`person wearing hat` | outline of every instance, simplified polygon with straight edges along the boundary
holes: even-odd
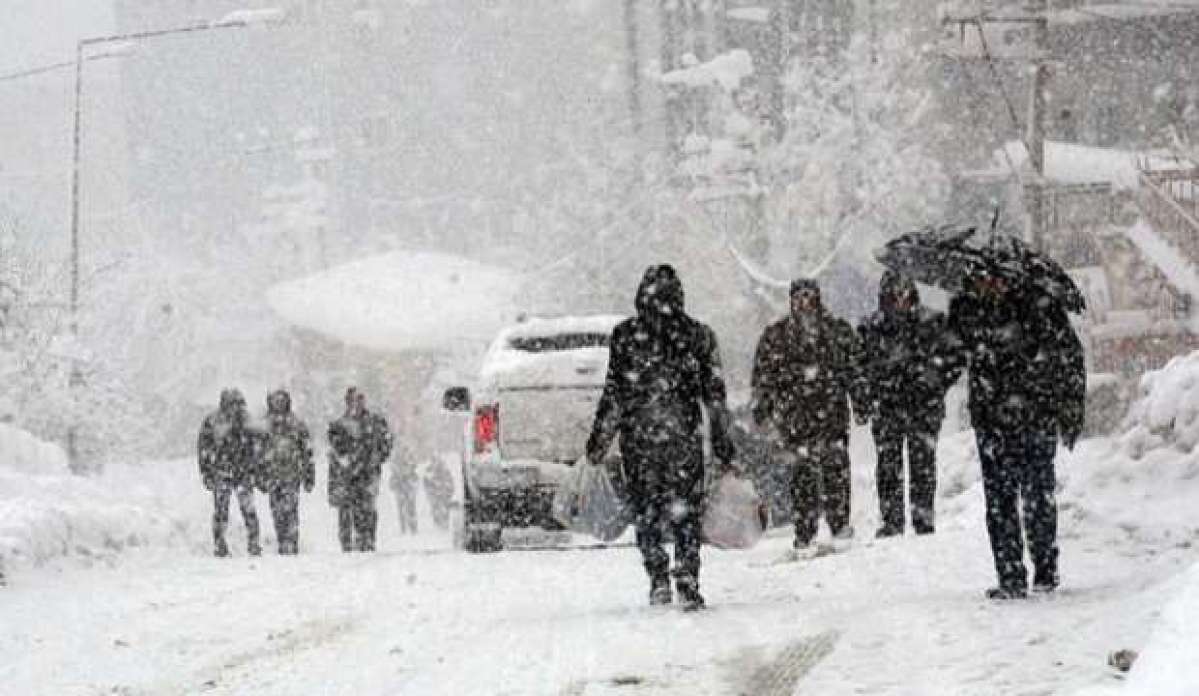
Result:
[[[875,536],[888,537],[903,534],[906,526],[905,503],[904,449],[906,443],[909,479],[908,492],[913,530],[918,534],[929,534],[935,531],[934,498],[936,487],[935,446],[945,414],[945,394],[961,373],[956,351],[946,339],[945,314],[922,306],[915,282],[909,277],[888,269],[880,280],[878,310],[862,321],[858,329],[863,346],[864,415],[870,416],[877,455],[876,479],[881,524]]]
[[[236,496],[247,533],[248,554],[260,556],[259,527],[254,498],[256,460],[255,437],[248,424],[248,414],[244,397],[239,390],[231,388],[221,391],[218,409],[206,417],[202,423],[197,444],[198,463],[203,484],[214,495],[214,511],[212,521],[215,556],[226,557],[231,555],[224,535],[228,524],[230,497]]]
[[[345,412],[341,417],[330,423],[327,434],[329,445],[329,503],[338,509],[338,537],[343,552],[357,551],[370,552],[375,550],[378,515],[376,505],[382,466],[391,454],[393,439],[386,420],[383,416],[367,410],[364,395],[355,387],[349,387],[345,394]]]
[[[776,466],[788,466],[791,472],[794,513],[794,550],[801,554],[810,548],[822,515],[835,539],[850,539],[854,533],[850,521],[850,464],[847,451],[851,400],[859,391],[860,340],[849,323],[830,314],[822,304],[819,285],[813,280],[804,278],[793,281],[790,288],[790,315],[766,327],[757,345],[751,379],[752,393],[751,411],[756,426],[766,431],[772,442]],[[855,408],[861,422],[864,414]]]

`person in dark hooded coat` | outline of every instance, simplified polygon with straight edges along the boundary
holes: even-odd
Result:
[[[902,534],[906,526],[904,504],[905,493],[904,448],[906,441],[910,479],[909,495],[913,530],[918,534],[929,534],[935,531],[934,500],[936,485],[936,443],[945,414],[944,396],[961,372],[956,350],[946,338],[946,319],[944,314],[921,306],[916,283],[910,278],[888,269],[880,281],[879,308],[859,325],[864,355],[862,382],[865,394],[865,414],[870,417],[877,454],[876,479],[881,521],[877,536],[885,537]]]
[[[327,433],[329,448],[329,503],[338,509],[338,537],[343,551],[375,552],[378,517],[377,512],[377,499],[383,463],[390,457],[395,442],[384,416],[367,410],[364,395],[355,387],[349,387],[345,394],[346,411],[341,417],[330,423]]]
[[[228,525],[230,497],[236,496],[247,533],[248,551],[250,555],[260,555],[259,528],[254,499],[254,488],[257,471],[256,438],[248,423],[249,419],[244,397],[238,389],[226,389],[221,392],[218,409],[204,418],[197,441],[197,451],[200,474],[203,484],[214,495],[214,509],[212,525],[216,557],[230,556],[224,533]]]
[[[983,268],[966,281],[966,289],[951,301],[948,324],[953,338],[968,361],[968,403],[982,470],[988,532],[999,584],[985,593],[992,599],[1017,599],[1027,595],[1028,579],[1023,559],[1026,535],[1034,572],[1033,591],[1052,592],[1059,584],[1054,458],[1058,439],[1071,450],[1082,431],[1085,409],[1086,371],[1082,345],[1060,303],[1037,289],[1018,285],[994,271]]]
[[[619,434],[621,472],[617,473],[635,513],[636,540],[650,581],[650,604],[667,604],[674,600],[668,573],[670,560],[663,548],[663,525],[669,525],[674,537],[674,586],[687,610],[699,609],[705,604],[699,588],[702,507],[704,503],[703,409],[707,409],[712,449],[720,472],[735,468],[733,447],[728,434],[728,409],[717,340],[711,328],[685,314],[683,286],[671,265],[659,265],[648,268],[638,286],[635,302],[636,316],[618,324],[611,335],[609,364],[605,384],[586,449],[586,457],[597,465],[613,461],[606,458],[612,442]]]
[[[278,553],[282,555],[298,554],[299,518],[299,490],[311,492],[315,483],[315,466],[308,427],[292,412],[290,395],[286,390],[280,389],[268,394],[266,420],[263,434],[261,486],[268,496],[276,534]]]
[[[807,550],[817,531],[822,512],[834,538],[847,539],[853,535],[850,519],[851,477],[847,447],[850,421],[850,402],[859,392],[860,340],[850,324],[830,314],[822,305],[819,285],[812,279],[797,279],[790,285],[791,314],[765,328],[757,346],[751,380],[753,392],[751,408],[755,424],[766,431],[773,442],[776,465],[790,466],[795,534],[793,546],[796,551]],[[865,417],[860,408],[855,408],[860,421]]]

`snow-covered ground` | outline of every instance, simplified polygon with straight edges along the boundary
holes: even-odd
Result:
[[[1199,639],[1193,625],[1199,606],[1199,465],[1188,431],[1199,396],[1191,359],[1146,382],[1145,400],[1134,408],[1126,429],[1140,435],[1089,440],[1059,457],[1063,590],[1049,598],[996,605],[981,598],[993,578],[971,433],[951,434],[942,439],[938,534],[873,541],[877,516],[872,477],[873,453],[866,430],[853,431],[855,523],[859,539],[845,552],[800,563],[776,563],[790,541],[780,529],[751,551],[704,550],[703,586],[711,609],[698,614],[645,606],[647,588],[636,551],[630,547],[518,550],[478,557],[450,550],[448,534],[431,530],[426,509],[419,536],[399,538],[391,497],[381,494],[381,553],[344,556],[335,550],[333,520],[319,493],[303,501],[302,556],[249,558],[214,559],[207,556],[207,500],[189,463],[162,464],[142,485],[160,488],[158,498],[141,489],[123,469],[97,481],[46,483],[52,494],[89,485],[100,508],[124,497],[132,510],[121,518],[134,529],[162,518],[173,533],[145,533],[144,542],[113,549],[106,563],[20,561],[0,597],[0,685],[11,694],[625,694],[1000,694],[1177,695],[1199,693]],[[1106,665],[1108,653],[1126,647],[1143,653],[1126,682]],[[233,513],[234,547],[244,549],[237,513]],[[9,505],[17,494],[0,488],[0,504]],[[13,520],[2,513],[0,525],[12,537]],[[259,499],[264,531],[270,519]],[[90,509],[79,498],[68,509]]]

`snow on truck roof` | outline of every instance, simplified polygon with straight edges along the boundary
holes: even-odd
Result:
[[[628,317],[621,315],[605,315],[590,315],[528,318],[503,330],[500,335],[500,340],[515,338],[542,336],[571,333],[595,333],[610,334],[617,324]]]
[[[348,344],[378,350],[445,350],[467,342],[489,343],[500,329],[513,322],[518,313],[516,297],[524,278],[516,272],[452,255],[430,252],[395,252],[348,263],[304,278],[279,284],[267,291],[267,301],[274,311],[290,324],[323,334]]]

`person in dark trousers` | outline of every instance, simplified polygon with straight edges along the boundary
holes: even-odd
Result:
[[[257,460],[256,451],[256,439],[248,424],[248,414],[244,397],[238,389],[226,389],[221,392],[218,409],[204,419],[198,436],[197,449],[200,473],[203,484],[214,495],[214,510],[212,522],[215,554],[218,558],[231,555],[224,536],[228,524],[230,499],[235,493],[247,533],[248,554],[256,556],[260,555],[259,528],[254,499],[254,490]]]
[[[876,537],[886,537],[903,534],[905,527],[905,505],[904,447],[906,442],[910,482],[908,489],[912,526],[917,535],[935,532],[934,501],[936,486],[936,443],[945,414],[945,394],[961,373],[956,351],[946,336],[946,318],[944,314],[921,306],[915,281],[890,269],[882,276],[879,293],[879,309],[858,325],[863,347],[862,387],[865,394],[864,414],[872,419],[872,430],[877,453],[876,479],[881,521]]]
[[[424,490],[429,503],[434,524],[440,529],[447,529],[449,525],[451,506],[453,501],[454,487],[454,481],[449,469],[438,455],[429,461],[423,481]]]
[[[986,521],[999,585],[986,591],[993,600],[1026,597],[1028,580],[1023,558],[1026,535],[1034,571],[1032,589],[1048,593],[1059,585],[1054,459],[1059,438],[1071,450],[1083,429],[1086,376],[1082,346],[1060,304],[1038,290],[1020,287],[995,272],[976,271],[950,305],[949,327],[968,363],[968,403],[980,458],[986,504]]]
[[[400,446],[392,460],[391,473],[389,480],[389,486],[393,492],[396,504],[401,534],[414,534],[418,533],[416,502],[416,489],[418,481],[418,476],[413,454],[408,448]]]
[[[650,583],[650,604],[661,605],[673,602],[670,574],[674,576],[675,587],[686,610],[698,610],[705,605],[699,586],[702,508],[704,503],[704,469],[701,408],[707,409],[712,449],[719,471],[734,470],[733,448],[727,432],[728,412],[718,344],[712,329],[685,313],[683,287],[674,269],[667,264],[648,267],[635,294],[636,316],[618,324],[611,335],[609,367],[586,449],[587,460],[598,465],[621,465],[614,478],[621,482],[635,514],[636,539]],[[663,529],[667,524],[673,534],[675,568],[670,572],[670,559],[663,547]],[[611,443],[619,435],[620,459],[607,459]]]
[[[357,551],[370,552],[375,550],[377,523],[376,504],[383,462],[390,456],[393,442],[386,419],[366,409],[364,395],[354,387],[350,387],[345,394],[345,414],[331,423],[328,429],[330,503],[338,509],[339,541],[344,552]]]
[[[758,427],[766,430],[774,445],[777,465],[790,466],[795,535],[793,546],[796,551],[807,550],[817,531],[822,512],[835,539],[852,538],[850,464],[847,451],[851,399],[859,393],[860,340],[850,324],[831,315],[822,304],[819,285],[812,279],[796,279],[790,286],[790,315],[766,327],[757,346],[751,379],[753,420]],[[854,409],[863,421],[862,409]]]
[[[276,535],[278,552],[282,555],[298,554],[299,520],[299,491],[311,492],[315,483],[315,468],[308,427],[292,412],[290,395],[286,390],[278,389],[267,396],[267,415],[262,438],[262,488],[268,495]]]

